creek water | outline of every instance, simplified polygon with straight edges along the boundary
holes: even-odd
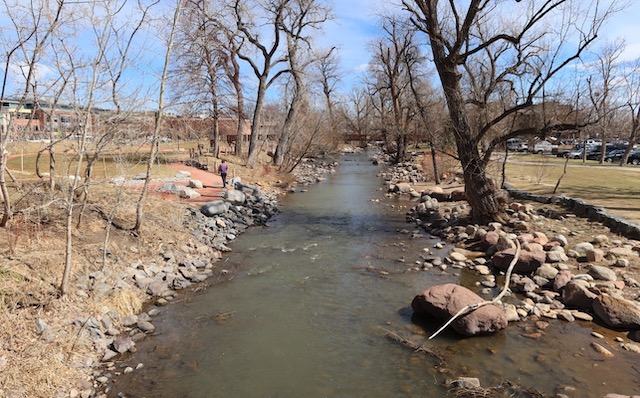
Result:
[[[439,327],[439,323],[413,322],[410,304],[415,294],[435,284],[454,282],[473,288],[477,278],[472,272],[458,269],[413,271],[425,247],[432,249],[437,241],[422,231],[423,238],[413,237],[414,225],[404,222],[404,214],[411,202],[383,197],[381,180],[375,175],[381,166],[373,166],[364,155],[346,155],[337,173],[305,192],[284,196],[280,213],[265,227],[252,228],[235,241],[220,267],[231,280],[196,292],[184,292],[178,301],[164,308],[154,320],[157,334],[137,344],[137,352],[116,365],[120,368],[141,363],[145,366],[129,374],[115,377],[108,396],[147,397],[446,397],[443,381],[460,376],[478,377],[485,388],[508,381],[549,394],[562,393],[572,397],[601,397],[607,393],[640,394],[640,376],[636,354],[617,349],[612,337],[619,335],[593,323],[549,321],[550,325],[541,333],[532,321],[511,324],[508,329],[489,336],[462,338],[448,331],[429,341],[427,337]],[[440,363],[432,356],[406,348],[384,336],[389,331],[443,354],[446,362]],[[615,358],[604,358],[590,347],[592,329],[606,335],[597,341],[615,352]]]

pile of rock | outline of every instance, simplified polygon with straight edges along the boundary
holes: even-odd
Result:
[[[237,181],[233,183],[238,189],[225,191],[224,199],[210,202],[202,205],[199,211],[191,210],[191,221],[195,224],[192,228],[194,235],[202,242],[219,251],[229,251],[227,243],[235,239],[237,235],[253,225],[266,223],[279,210],[276,195],[263,193],[258,186],[243,184]]]
[[[411,162],[402,162],[389,167],[378,173],[378,176],[384,179],[389,193],[412,193],[418,197],[421,195],[416,195],[415,191],[412,192],[411,184],[428,181],[430,179],[427,175],[423,173],[421,165]]]
[[[594,235],[590,241],[573,242],[572,232],[566,234],[558,233],[549,236],[536,228],[545,226],[549,221],[542,211],[536,211],[532,204],[511,203],[508,212],[511,218],[507,224],[493,223],[485,226],[475,225],[457,226],[452,216],[447,220],[442,214],[454,214],[454,208],[464,209],[464,205],[448,203],[446,212],[441,204],[429,196],[412,209],[408,217],[431,232],[457,245],[444,261],[437,264],[441,267],[470,268],[483,277],[477,284],[482,294],[490,298],[499,287],[495,278],[507,269],[516,252],[516,239],[522,248],[509,284],[511,291],[521,294],[522,299],[517,299],[513,296],[502,305],[508,321],[517,321],[529,316],[559,319],[566,321],[598,319],[611,328],[631,330],[629,338],[640,342],[640,306],[637,302],[640,285],[627,270],[640,264],[640,243],[622,238],[612,240],[605,234]],[[428,257],[421,269],[431,269],[434,265]],[[631,344],[626,344],[625,349],[639,349]],[[421,300],[429,296],[423,292]]]
[[[331,174],[335,173],[339,163],[335,161],[326,161],[313,158],[305,158],[295,168],[292,173],[296,179],[297,182],[302,185],[309,185],[324,181],[326,178],[326,174]]]

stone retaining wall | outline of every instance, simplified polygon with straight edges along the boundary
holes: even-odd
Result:
[[[599,222],[608,227],[612,232],[617,233],[631,239],[640,239],[640,225],[634,223],[619,216],[615,216],[608,213],[604,207],[588,204],[584,200],[576,198],[572,198],[561,195],[550,196],[538,195],[518,190],[509,184],[505,184],[505,188],[513,198],[523,200],[529,200],[541,203],[560,205],[578,216],[587,218],[592,221]]]

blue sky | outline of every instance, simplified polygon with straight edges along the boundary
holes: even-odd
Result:
[[[376,25],[378,21],[378,15],[385,9],[390,10],[399,9],[398,0],[333,0],[335,19],[327,25],[321,43],[331,43],[342,49],[340,55],[343,69],[347,74],[345,81],[345,86],[349,86],[359,80],[370,59],[368,44],[379,36],[380,32]],[[593,49],[598,49],[602,44],[604,40],[613,40],[617,38],[625,38],[626,48],[621,60],[629,61],[640,58],[640,6],[634,3],[638,0],[630,0],[625,10],[613,16],[606,25],[599,37],[600,41]],[[610,3],[611,0],[604,0],[603,2]],[[581,0],[585,3],[589,0]]]
[[[381,34],[378,25],[379,16],[385,6],[388,10],[399,10],[398,0],[332,0],[335,18],[327,24],[319,38],[319,45],[326,48],[336,46],[340,48],[340,57],[342,70],[346,75],[341,86],[343,92],[348,92],[352,85],[358,83],[363,76],[370,58],[369,49],[369,44]],[[630,7],[613,17],[606,26],[601,38],[611,40],[622,37],[626,40],[626,49],[623,59],[630,60],[640,58],[640,31],[637,27],[640,20],[640,7],[631,3]],[[145,81],[151,81],[156,80],[161,68],[161,61],[163,56],[162,45],[162,39],[146,37],[144,46],[145,57],[150,57],[154,59],[141,62],[134,67],[133,73],[127,76],[132,85]],[[169,11],[176,0],[162,0],[160,7]],[[251,75],[247,74],[246,86],[251,87],[254,83]],[[6,16],[0,15],[0,23],[6,27],[7,23]],[[170,18],[170,12],[161,12],[166,18]],[[90,37],[79,38],[80,42],[90,40]],[[277,95],[274,88],[272,95]],[[20,0],[8,0],[13,1],[20,2]],[[595,45],[596,49],[601,45]]]

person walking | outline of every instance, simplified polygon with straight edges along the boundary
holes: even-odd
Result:
[[[223,187],[224,188],[226,188],[226,180],[228,168],[228,165],[224,159],[221,162],[221,163],[218,168],[218,171],[222,179]]]

